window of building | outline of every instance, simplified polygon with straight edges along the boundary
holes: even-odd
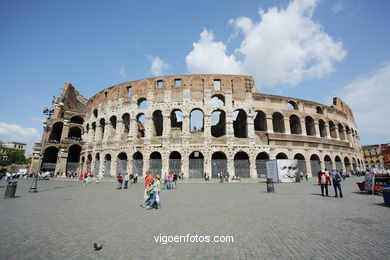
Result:
[[[163,80],[157,80],[156,83],[156,87],[159,88],[163,88]]]
[[[127,96],[130,97],[132,96],[132,87],[130,86],[128,87],[127,88]]]
[[[175,79],[175,85],[173,86],[177,87],[180,87],[181,85],[181,79]]]
[[[108,92],[103,93],[105,94],[105,98],[106,96],[107,98]]]
[[[220,91],[221,89],[221,80],[219,79],[215,79],[214,82],[214,91]]]

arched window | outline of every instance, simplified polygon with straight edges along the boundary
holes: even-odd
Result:
[[[155,111],[154,111],[152,116],[154,129],[153,134],[155,136],[162,136],[163,134],[163,115],[161,111],[159,110]]]
[[[144,114],[143,113],[139,113],[136,118],[137,122],[137,138],[140,138],[145,137],[145,129],[144,125],[146,121],[146,118]]]
[[[69,130],[68,135],[68,139],[75,141],[81,141],[81,131],[80,127],[71,127]]]
[[[247,124],[247,115],[245,111],[241,109],[237,110],[236,109],[233,113],[233,122],[234,136],[237,138],[246,138],[248,137]]]
[[[235,176],[240,176],[240,178],[249,178],[250,176],[250,175],[249,157],[247,153],[241,151],[241,152],[236,153],[234,157],[234,162]]]
[[[175,151],[174,151],[170,153],[169,158],[169,172],[180,174],[182,170],[181,169],[182,164],[181,161],[181,155],[179,152]]]
[[[323,109],[319,106],[317,106],[316,109],[316,113],[319,114],[324,114],[323,111]]]
[[[173,109],[175,110],[172,110],[170,117],[171,122],[171,126],[172,130],[182,130],[183,122],[183,115],[182,111],[178,109]]]
[[[274,112],[272,116],[273,127],[273,131],[276,133],[285,133],[284,119],[283,115],[278,112]]]
[[[279,153],[276,155],[276,159],[288,159],[287,155],[284,153]]]
[[[69,151],[68,154],[66,171],[70,171],[75,172],[78,170],[79,166],[80,157],[81,147],[78,145],[73,145],[69,147]]]
[[[315,136],[316,134],[315,128],[315,124],[313,118],[309,116],[308,115],[305,119],[305,123],[307,135],[310,136]]]
[[[217,152],[213,153],[211,162],[212,164],[212,172],[211,177],[214,178],[218,178],[218,173],[227,173],[227,158],[225,154],[225,153],[218,151],[220,152]]]
[[[195,109],[193,109],[190,114],[190,132],[204,132],[204,114],[202,110],[197,108]]]
[[[327,134],[325,122],[321,119],[319,121],[319,126],[320,136],[322,137],[326,137]]]
[[[291,115],[289,119],[290,124],[290,128],[291,134],[302,134],[301,125],[300,119],[295,115]]]
[[[344,129],[343,125],[339,123],[338,126],[340,140],[346,140],[345,132]]]
[[[216,137],[220,137],[226,135],[226,115],[224,111],[222,110],[216,110],[212,112],[211,117],[211,132],[212,136]]]
[[[140,98],[139,100],[138,98],[137,104],[139,108],[140,109],[147,109],[148,105],[148,103],[146,99],[144,98]]]
[[[75,116],[71,118],[70,122],[72,123],[79,124],[83,124],[84,122],[83,118],[79,116]]]
[[[329,128],[331,137],[335,139],[337,138],[336,127],[334,123],[332,122],[334,121],[329,121]]]
[[[61,139],[62,131],[63,127],[63,123],[61,122],[56,122],[52,127],[48,142],[49,141],[50,142],[58,143]]]
[[[98,110],[96,109],[94,109],[93,112],[94,117],[97,118],[98,116]]]
[[[267,129],[266,114],[262,111],[259,110],[254,113],[254,130],[257,131],[267,131]]]
[[[127,154],[123,152],[122,152],[118,154],[117,159],[117,168],[116,173],[117,175],[120,174],[118,173],[127,174],[127,162],[128,162],[127,158]]]
[[[124,133],[129,133],[130,125],[130,115],[127,113],[126,113],[122,115],[123,127],[124,125],[123,129]]]
[[[288,102],[288,109],[291,110],[298,110],[298,106],[296,102],[291,100]]]
[[[211,106],[214,107],[223,107],[225,104],[225,99],[223,95],[217,94],[219,95],[213,95],[211,99]]]

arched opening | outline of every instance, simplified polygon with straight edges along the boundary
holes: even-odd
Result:
[[[296,102],[294,101],[292,101],[290,100],[287,105],[287,108],[290,110],[298,110],[298,106]]]
[[[79,145],[73,145],[69,147],[66,171],[77,172],[79,167],[80,156],[81,148]]]
[[[94,122],[90,125],[92,126],[93,133],[92,131],[92,136],[93,140],[91,141],[94,141],[96,137],[95,138],[96,132],[96,122]]]
[[[319,106],[317,106],[316,109],[316,113],[319,114],[324,114],[323,111],[323,109]]]
[[[342,171],[343,167],[342,166],[341,158],[338,156],[335,157],[335,162],[336,170],[338,171]]]
[[[52,127],[51,132],[49,138],[49,142],[54,143],[59,143],[61,139],[62,131],[63,127],[63,123],[61,122],[56,122]]]
[[[324,160],[324,165],[326,170],[330,172],[332,172],[333,166],[333,164],[330,156],[329,155],[325,155]]]
[[[269,157],[267,153],[265,152],[261,152],[257,155],[256,160],[256,165],[257,177],[259,178],[266,177],[267,173],[267,166],[266,164],[268,160],[269,162]]]
[[[297,164],[299,174],[303,176],[307,173],[306,162],[305,158],[302,154],[298,153],[294,156],[294,159],[296,159],[298,163],[298,166]]]
[[[212,112],[211,117],[211,133],[213,137],[220,137],[226,135],[226,115],[224,111],[220,110],[216,110]]]
[[[138,175],[139,176],[143,176],[143,157],[142,153],[138,152],[137,152],[133,154],[133,173]]]
[[[156,175],[158,175],[157,174],[161,176],[162,162],[162,157],[160,153],[155,151],[150,154],[149,161],[149,169],[151,173],[151,174]]]
[[[330,134],[331,138],[337,139],[335,138],[337,138],[336,127],[334,123],[332,122],[334,121],[329,121],[329,126]]]
[[[211,106],[214,107],[223,107],[225,104],[225,99],[223,95],[217,94],[219,95],[213,95],[211,99]]]
[[[140,138],[145,137],[145,129],[144,125],[146,121],[146,118],[144,114],[143,113],[139,113],[136,118],[137,122],[137,138]]]
[[[117,174],[121,173],[125,175],[127,174],[127,161],[128,163],[127,154],[124,152],[120,153],[119,153],[117,157],[117,167],[116,174],[119,175]]]
[[[204,164],[203,166],[204,161],[204,157],[202,153],[198,151],[194,151],[196,152],[192,152],[189,157],[189,178],[196,179],[198,179],[203,178],[204,168]]]
[[[105,120],[103,117],[100,121],[101,135],[100,140],[103,140],[105,129]]]
[[[81,129],[78,127],[71,127],[69,130],[68,135],[68,139],[74,141],[81,141]]]
[[[110,124],[111,128],[110,136],[115,136],[117,123],[117,119],[116,116],[111,116],[110,120]]]
[[[314,177],[318,176],[318,172],[319,173],[321,169],[320,164],[320,160],[318,156],[319,155],[313,154],[310,158],[310,162],[312,174],[313,178]]]
[[[178,174],[181,173],[181,165],[182,167],[181,159],[181,155],[179,152],[175,151],[174,151],[170,153],[169,158],[169,172],[176,173]]]
[[[344,129],[343,125],[339,123],[338,126],[340,140],[346,140],[345,132]]]
[[[97,118],[98,116],[98,110],[96,109],[94,109],[93,112],[94,117]]]
[[[306,132],[308,136],[315,136],[316,134],[315,128],[315,124],[313,118],[309,116],[308,115],[305,119]]]
[[[237,138],[246,138],[248,137],[247,124],[247,115],[245,111],[241,109],[237,110],[236,109],[233,113],[233,122],[234,136]]]
[[[272,116],[273,128],[273,132],[276,133],[285,133],[284,119],[283,115],[278,112],[274,112]]]
[[[347,173],[351,172],[351,163],[348,157],[345,157],[344,160],[345,169]]]
[[[104,163],[105,168],[104,171],[104,175],[102,176],[107,177],[111,177],[110,170],[111,172],[111,156],[110,154],[106,154],[104,160],[105,158]]]
[[[123,132],[127,134],[128,132],[129,134],[130,126],[130,115],[127,113],[126,113],[122,115],[123,128]]]
[[[236,176],[240,176],[240,178],[250,178],[250,168],[249,157],[247,154],[247,153],[241,151],[241,152],[236,153],[236,154],[234,157],[234,166],[235,170],[234,175]]]
[[[357,162],[355,158],[352,158],[352,168],[355,173],[358,169],[357,166],[358,168]]]
[[[85,130],[88,135],[89,131],[90,128],[88,123],[85,127]]]
[[[254,130],[257,131],[267,131],[267,129],[266,114],[262,111],[256,111],[254,114]]]
[[[90,154],[88,154],[86,164],[86,170],[88,171],[92,170],[91,163],[92,165],[92,155]]]
[[[183,115],[182,111],[178,109],[173,109],[170,116],[171,124],[171,130],[177,130],[182,131],[183,123]]]
[[[322,137],[326,137],[327,134],[325,122],[321,119],[319,121],[319,126],[320,136]]]
[[[190,132],[204,132],[204,114],[202,110],[198,109],[193,109],[190,114]]]
[[[212,170],[211,177],[214,178],[218,178],[218,173],[222,173],[226,174],[227,172],[227,158],[225,154],[225,153],[218,151],[220,152],[217,152],[213,153],[211,160],[212,166]]]
[[[95,159],[94,172],[93,170],[94,175],[98,175],[100,170],[100,155],[101,154],[97,153],[96,152]]]
[[[289,119],[290,124],[290,128],[291,134],[302,134],[301,125],[300,119],[295,115],[291,115]]]
[[[84,122],[83,118],[79,116],[75,116],[71,118],[70,123],[79,124],[83,124]]]
[[[146,99],[144,98],[140,98],[139,100],[138,98],[137,104],[139,108],[140,109],[147,109],[148,105],[148,103]]]
[[[161,111],[159,110],[155,111],[154,111],[152,116],[153,124],[153,136],[162,136],[163,134],[163,115]]]
[[[288,156],[284,153],[279,153],[276,155],[276,159],[288,159]]]
[[[53,146],[45,149],[43,156],[41,167],[41,171],[55,171],[57,161],[58,153],[58,148]]]

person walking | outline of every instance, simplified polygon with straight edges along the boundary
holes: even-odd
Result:
[[[138,173],[135,173],[134,175],[133,184],[137,183],[138,177]]]
[[[157,209],[161,207],[160,188],[161,183],[160,182],[160,176],[158,175],[156,175],[151,186],[149,190],[150,198],[145,205],[145,209],[149,210],[150,209],[155,208]]]
[[[330,183],[330,181],[329,174],[325,168],[325,171],[323,172],[321,172],[320,179],[321,185],[320,183],[321,187],[321,192],[322,196],[324,196],[324,192],[325,190],[325,195],[328,196],[329,196],[328,193],[328,186]]]
[[[334,187],[335,195],[334,197],[338,198],[338,190],[339,192],[340,198],[344,197],[343,196],[342,192],[341,185],[342,178],[340,174],[337,170],[333,170],[332,173],[332,182]]]
[[[142,207],[145,207],[145,203],[149,197],[148,190],[149,185],[153,179],[153,177],[149,171],[146,172],[145,182],[144,199],[144,200],[143,204],[139,205]]]
[[[124,189],[128,189],[128,185],[129,179],[130,179],[128,174],[126,174],[124,178],[124,182],[125,180],[124,185]]]
[[[122,173],[119,173],[117,177],[118,186],[117,189],[122,189],[122,185],[123,181]]]

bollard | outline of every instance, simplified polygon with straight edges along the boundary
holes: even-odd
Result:
[[[17,186],[17,182],[12,182],[8,184],[7,185],[4,197],[6,199],[11,198],[15,198],[15,195]]]
[[[267,183],[266,181],[267,185],[267,192],[275,192],[274,187],[273,179],[271,178],[267,178]]]

